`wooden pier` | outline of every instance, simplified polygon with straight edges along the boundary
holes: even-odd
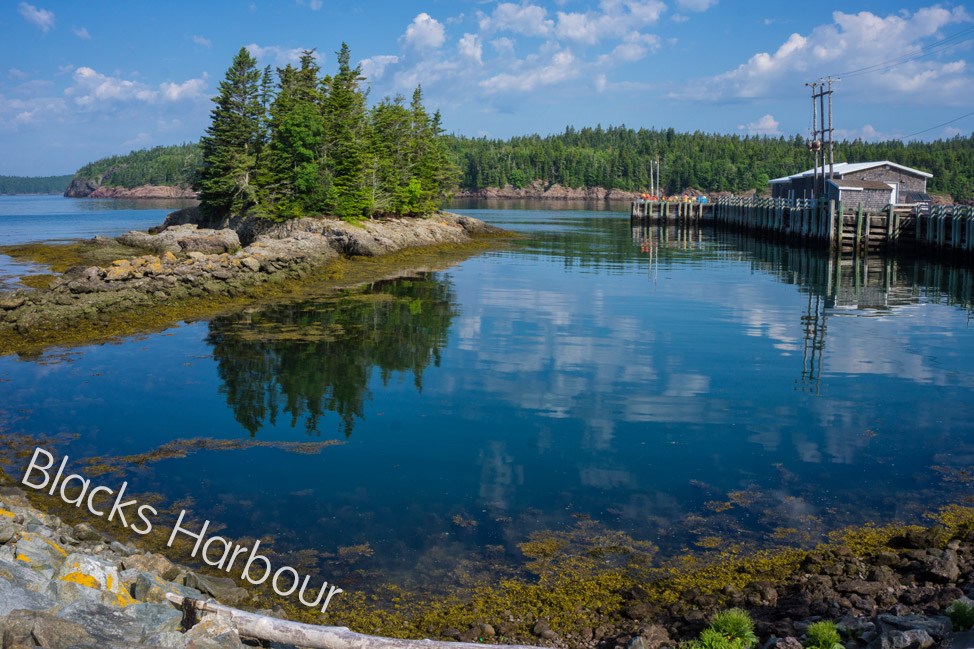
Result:
[[[632,202],[631,209],[631,219],[669,222],[673,223],[678,222],[709,219],[713,213],[713,204],[693,201],[661,201],[640,199]]]
[[[866,210],[861,203],[852,205],[826,200],[721,197],[713,203],[676,203],[637,201],[632,203],[631,220],[667,223],[710,220],[717,224],[746,232],[801,242],[852,255],[890,252],[896,250],[911,250],[952,257],[974,263],[974,206],[934,206],[925,211],[916,205],[889,205],[881,211]]]

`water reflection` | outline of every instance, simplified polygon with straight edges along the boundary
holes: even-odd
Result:
[[[308,434],[320,434],[320,421],[326,412],[337,413],[343,434],[350,436],[357,419],[365,418],[365,404],[371,397],[370,384],[375,367],[384,386],[394,372],[411,372],[417,391],[422,389],[423,371],[430,363],[437,364],[456,310],[449,282],[441,276],[426,275],[413,278],[382,282],[340,298],[279,304],[216,318],[211,322],[207,342],[212,345],[222,384],[221,390],[239,423],[254,436],[265,424],[275,424],[281,414],[289,415],[292,428],[302,422]]]

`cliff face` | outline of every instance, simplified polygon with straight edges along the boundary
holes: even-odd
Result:
[[[165,199],[182,198],[193,199],[199,197],[195,191],[187,187],[151,185],[144,185],[134,188],[110,187],[102,185],[100,180],[75,177],[64,194],[65,197],[78,198],[113,198],[136,199]]]

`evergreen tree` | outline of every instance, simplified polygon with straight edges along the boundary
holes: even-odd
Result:
[[[343,43],[337,55],[338,71],[334,77],[327,78],[325,85],[324,113],[327,125],[324,140],[324,153],[331,172],[331,183],[327,190],[326,204],[330,212],[344,219],[356,219],[366,217],[371,211],[370,192],[365,183],[368,173],[367,143],[365,123],[365,97],[360,88],[360,83],[364,80],[359,66],[352,68],[350,62],[350,52],[347,44]]]
[[[321,108],[322,100],[319,76],[320,69],[315,60],[313,51],[304,51],[300,61],[300,68],[296,69],[289,65],[278,71],[279,83],[278,91],[270,110],[270,139],[267,172],[261,179],[264,206],[274,218],[292,218],[314,213],[322,208],[326,192],[323,182],[324,172],[321,162],[322,143],[325,131],[325,123]]]
[[[241,48],[219,86],[219,94],[214,99],[216,106],[211,113],[212,121],[201,141],[202,155],[202,168],[200,174],[200,188],[203,207],[212,213],[222,214],[243,212],[257,202],[257,186],[253,183],[258,156],[262,143],[264,111],[261,99],[261,72],[256,66],[256,61],[245,48]]]

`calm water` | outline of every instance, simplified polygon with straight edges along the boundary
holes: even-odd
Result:
[[[974,332],[970,322],[971,274],[907,261],[837,265],[817,255],[723,233],[632,230],[624,212],[466,208],[458,210],[528,235],[509,249],[481,254],[445,271],[376,284],[346,295],[274,305],[110,344],[53,352],[36,359],[0,358],[0,428],[8,435],[63,435],[57,449],[75,459],[144,453],[176,438],[273,441],[344,441],[312,455],[277,448],[206,450],[127,471],[137,490],[159,492],[169,504],[191,500],[195,514],[226,526],[227,537],[277,535],[279,546],[320,552],[323,570],[344,588],[365,587],[369,578],[448,582],[457,565],[469,571],[482,559],[518,561],[516,545],[537,529],[564,529],[585,518],[656,544],[666,551],[728,541],[807,542],[843,523],[907,519],[970,494],[963,470],[974,465]],[[23,199],[45,223],[76,208],[71,200]],[[132,214],[106,203],[86,227],[105,232]],[[373,554],[352,565],[334,558],[340,548],[368,543]],[[28,219],[21,219],[22,238],[48,237],[49,225],[33,233]],[[102,484],[119,484],[121,476],[102,476]]]
[[[60,242],[97,236],[115,236],[134,229],[144,230],[162,223],[166,214],[176,209],[195,204],[195,201],[177,200],[151,200],[147,201],[96,199],[68,199],[58,196],[5,196],[0,196],[0,246],[19,244],[37,241]],[[0,291],[16,287],[15,276],[46,271],[41,267],[16,262],[0,254]]]

